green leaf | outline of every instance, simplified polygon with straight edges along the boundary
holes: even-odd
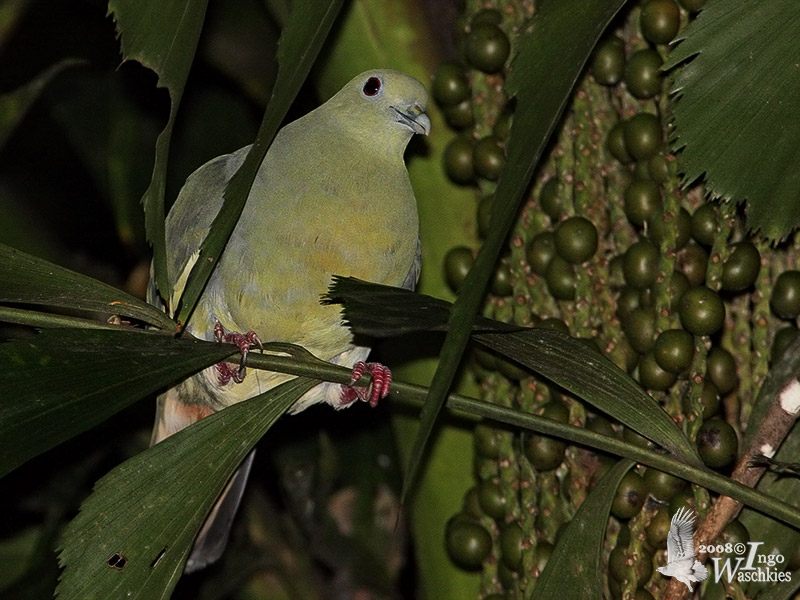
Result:
[[[4,146],[8,139],[27,113],[30,107],[51,80],[63,70],[84,63],[84,61],[77,59],[63,59],[41,73],[25,85],[11,92],[0,95],[0,149]]]
[[[555,547],[530,596],[530,600],[542,600],[558,598],[589,598],[600,597],[599,590],[603,589],[601,557],[603,556],[603,546],[610,509],[616,491],[622,479],[634,463],[628,460],[621,460],[607,472],[587,496],[561,534]]]
[[[420,425],[410,457],[402,495],[404,499],[417,478],[427,443],[451,385],[470,335],[471,327],[501,248],[517,215],[517,211],[541,155],[569,100],[571,92],[597,40],[626,0],[550,0],[542,2],[529,30],[521,34],[516,40],[518,52],[513,62],[507,85],[508,95],[516,97],[516,107],[506,152],[507,158],[496,189],[488,236],[482,246],[456,300],[440,362],[432,382],[428,398],[420,416]]]
[[[171,137],[178,109],[194,56],[205,16],[208,0],[175,0],[167,2],[134,0],[109,0],[108,14],[113,16],[121,43],[123,59],[137,61],[157,74],[159,86],[167,88],[171,99],[170,115],[167,124],[156,141],[156,155],[151,182],[143,197],[147,238],[153,246],[154,258],[154,273],[157,286],[163,297],[170,297],[166,266],[166,253],[164,221],[165,217],[164,199],[168,156]]]
[[[675,137],[672,144],[685,168],[684,183],[690,183],[705,175],[707,184],[714,195],[733,202],[747,201],[747,224],[771,239],[782,239],[800,224],[800,205],[797,201],[797,191],[800,187],[800,148],[796,141],[800,136],[800,78],[798,74],[797,41],[800,37],[800,14],[794,1],[742,0],[738,2],[709,2],[681,35],[682,42],[672,52],[664,68],[669,69],[691,58],[690,62],[675,71],[673,91],[677,96],[673,106]]]
[[[256,139],[243,163],[226,186],[223,205],[200,248],[202,259],[197,261],[190,274],[176,311],[178,324],[186,324],[239,218],[260,165],[281,123],[313,64],[343,4],[343,0],[295,0],[287,23],[282,32],[278,48],[278,73],[270,100],[268,104]]]
[[[0,243],[0,302],[54,306],[133,318],[171,331],[175,329],[175,323],[163,312],[115,287],[4,245]]]
[[[295,401],[318,382],[296,378],[254,398],[222,410],[179,432],[122,464],[98,481],[92,494],[81,506],[81,511],[66,529],[59,558],[64,569],[57,592],[59,599],[123,598],[149,600],[169,598],[181,574],[193,541],[206,516],[235,470],[257,442]],[[111,558],[124,556],[124,563],[114,561],[116,568],[108,565]]]
[[[585,342],[555,330],[535,328],[524,332],[491,334],[475,334],[475,339],[484,345],[512,359],[546,377],[664,448],[687,463],[698,467],[703,465],[694,446],[681,431],[667,412],[632,379],[597,350],[587,346]]]
[[[526,329],[479,317],[473,327],[473,339],[556,383],[669,451],[688,464],[703,466],[694,446],[683,434],[667,412],[632,379],[597,350],[580,340],[558,331],[541,328]],[[440,330],[447,325],[447,302],[398,288],[378,285],[349,278],[337,278],[326,297],[326,302],[341,302],[344,306],[344,318],[356,334],[377,337],[429,330]]]
[[[134,402],[231,355],[235,350],[232,345],[176,338],[162,334],[131,330],[98,330],[60,329],[44,331],[29,339],[0,343],[0,477],[31,458],[92,427]]]

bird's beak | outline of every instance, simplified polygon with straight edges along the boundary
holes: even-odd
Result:
[[[417,134],[429,135],[431,127],[430,119],[426,113],[424,113],[421,107],[415,105],[401,110],[396,107],[392,107],[396,114],[396,121],[407,127]]]

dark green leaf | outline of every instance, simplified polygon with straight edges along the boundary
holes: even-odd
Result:
[[[0,477],[29,459],[96,425],[132,403],[232,354],[232,346],[194,340],[178,339],[162,334],[134,331],[60,329],[44,331],[29,339],[0,343]]]
[[[134,318],[165,329],[174,330],[176,325],[169,317],[159,310],[117,288],[7,246],[0,243],[0,302],[55,306]]]
[[[534,328],[525,329],[480,317],[473,328],[473,339],[558,384],[666,449],[690,465],[702,466],[693,444],[686,438],[671,418],[652,397],[645,393],[637,383],[599,352],[582,341],[555,330]],[[427,330],[440,330],[447,325],[447,302],[405,290],[346,278],[337,278],[327,297],[343,303],[345,319],[357,334],[378,337]]]
[[[117,467],[99,481],[64,534],[60,561],[64,569],[57,592],[59,599],[122,598],[151,600],[168,598],[181,575],[193,541],[210,509],[237,467],[258,441],[287,409],[317,382],[296,378],[252,399],[226,408],[181,431]],[[117,569],[109,565],[109,560],[117,555],[125,559],[124,565],[116,560]]]
[[[151,69],[158,75],[159,86],[167,88],[170,94],[171,104],[169,121],[156,142],[156,155],[151,182],[143,198],[145,213],[145,225],[148,239],[153,246],[154,258],[154,273],[158,288],[163,297],[170,297],[166,268],[166,254],[164,221],[165,217],[164,198],[168,155],[173,126],[195,52],[205,16],[208,0],[177,0],[165,2],[143,2],[139,0],[109,0],[108,13],[113,16],[121,43],[124,60],[134,60]]]
[[[621,460],[607,472],[588,495],[576,512],[573,518],[569,521],[538,580],[531,595],[530,600],[562,598],[593,598],[602,596],[599,591],[603,589],[601,558],[603,554],[603,544],[611,505],[619,483],[634,463],[628,460]]]
[[[0,95],[0,148],[2,148],[19,123],[24,117],[32,104],[39,96],[51,79],[66,68],[84,63],[76,59],[64,59],[47,69],[23,86],[11,92]]]
[[[287,23],[282,32],[278,49],[278,75],[258,135],[245,160],[226,186],[223,205],[200,249],[202,260],[198,260],[190,274],[176,311],[178,323],[183,324],[187,322],[239,218],[259,167],[286,113],[303,83],[343,4],[343,0],[295,0]]]
[[[772,239],[782,239],[800,224],[800,205],[797,201],[797,191],[800,187],[800,148],[796,142],[800,137],[800,78],[798,74],[797,41],[800,37],[800,16],[795,1],[777,1],[743,0],[738,2],[709,2],[682,34],[683,40],[671,54],[665,68],[671,68],[691,58],[689,63],[676,70],[673,91],[678,95],[673,107],[675,130],[674,150],[681,149],[680,158],[685,167],[684,181],[689,184],[705,174],[708,186],[715,195],[733,202],[747,201],[747,224]]]
[[[589,347],[585,342],[558,331],[547,329],[532,329],[524,332],[492,334],[481,333],[474,336],[477,341],[546,377],[669,451],[689,464],[703,466],[694,445],[690,442],[656,400],[644,392],[638,384],[597,350]]]
[[[488,235],[462,287],[453,309],[451,323],[429,394],[420,416],[420,426],[409,461],[403,492],[404,499],[417,477],[426,446],[459,364],[470,335],[471,327],[503,243],[517,215],[517,210],[545,146],[561,117],[571,93],[596,42],[625,0],[552,0],[541,3],[529,29],[516,39],[517,52],[507,84],[508,95],[516,97],[516,107],[506,150],[507,158],[497,186]]]

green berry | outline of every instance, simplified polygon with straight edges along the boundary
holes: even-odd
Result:
[[[622,78],[624,72],[625,62],[624,42],[615,36],[599,44],[595,51],[592,59],[591,68],[592,75],[599,84],[609,86],[616,85]]]
[[[532,271],[539,275],[544,275],[550,262],[556,254],[556,247],[555,236],[553,232],[546,231],[538,234],[532,238],[528,244],[526,252],[526,257]]]
[[[492,545],[492,540],[488,531],[478,523],[464,519],[451,519],[446,528],[446,549],[453,562],[463,569],[470,571],[479,570],[483,562],[490,553]]]
[[[658,274],[659,253],[655,246],[647,239],[641,239],[630,246],[625,253],[623,260],[623,272],[627,285],[636,289],[642,289],[648,287],[654,283]]]
[[[624,80],[629,92],[635,97],[641,99],[650,98],[660,93],[662,85],[662,75],[660,70],[663,62],[660,56],[655,50],[643,49],[635,52],[631,55],[625,67]]]
[[[684,293],[679,303],[679,316],[683,328],[695,335],[711,335],[719,331],[725,321],[725,306],[719,295],[709,288],[702,286],[695,286]]]
[[[456,105],[468,99],[471,93],[469,83],[463,70],[460,65],[453,63],[443,63],[435,71],[432,79],[431,90],[432,95],[437,102],[443,107]]]
[[[473,251],[466,247],[460,246],[451,249],[445,256],[445,276],[448,283],[453,291],[457,292],[460,288],[466,276],[474,261]]]
[[[626,149],[636,160],[643,161],[647,160],[656,153],[662,144],[662,132],[661,123],[658,117],[652,114],[643,112],[639,112],[626,122],[624,130],[624,137]]]
[[[557,254],[549,263],[545,272],[545,278],[548,290],[553,297],[558,300],[575,300],[576,277],[573,266]]]
[[[738,440],[735,430],[726,422],[717,418],[712,418],[705,422],[698,431],[696,441],[698,453],[706,466],[717,469],[725,467],[731,464],[738,454]]]
[[[575,264],[582,263],[592,257],[597,249],[598,241],[597,230],[589,220],[579,216],[574,216],[566,219],[558,224],[555,230],[555,245],[557,253],[568,262]]]
[[[659,187],[654,181],[646,179],[637,179],[632,182],[625,191],[624,196],[624,207],[625,213],[628,218],[633,224],[641,227],[657,213],[661,211],[662,202]]]
[[[466,53],[469,63],[477,69],[486,73],[495,73],[503,69],[510,52],[510,43],[506,34],[495,24],[487,22],[482,22],[473,25],[467,38],[466,47]]]
[[[748,241],[742,241],[733,245],[730,254],[724,264],[721,281],[723,289],[736,292],[744,290],[752,285],[756,281],[760,268],[760,254],[754,245]]]
[[[634,160],[626,146],[624,134],[625,130],[625,121],[620,121],[614,125],[607,135],[606,143],[606,147],[612,156],[622,163],[627,164]]]
[[[473,161],[475,172],[480,176],[486,179],[493,181],[497,180],[502,170],[505,160],[505,154],[497,139],[492,136],[488,136],[478,141],[473,148]]]
[[[780,317],[786,319],[795,319],[800,313],[800,271],[794,270],[788,270],[781,273],[777,278],[773,287],[770,303],[773,311]]]
[[[642,507],[647,495],[646,487],[643,478],[633,471],[629,471],[623,478],[620,483],[612,500],[611,511],[617,518],[626,520],[638,514]]]
[[[667,44],[673,40],[678,31],[680,24],[680,11],[675,0],[650,0],[643,6],[640,18],[640,28],[644,37],[654,44]]]
[[[473,143],[468,137],[460,136],[453,139],[444,150],[443,157],[445,171],[455,183],[464,184],[472,183],[475,175],[473,159]]]
[[[671,329],[661,332],[655,342],[653,350],[654,357],[658,365],[666,371],[673,373],[679,373],[687,369],[690,365],[694,356],[695,348],[694,337],[689,333],[681,329]]]

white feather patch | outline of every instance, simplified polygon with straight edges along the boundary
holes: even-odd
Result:
[[[800,381],[795,379],[781,391],[779,398],[781,407],[785,412],[791,415],[797,415],[800,410]]]
[[[199,249],[190,256],[188,260],[173,286],[169,304],[170,317],[174,317],[178,302],[184,290],[191,271],[199,258],[200,251]]]

